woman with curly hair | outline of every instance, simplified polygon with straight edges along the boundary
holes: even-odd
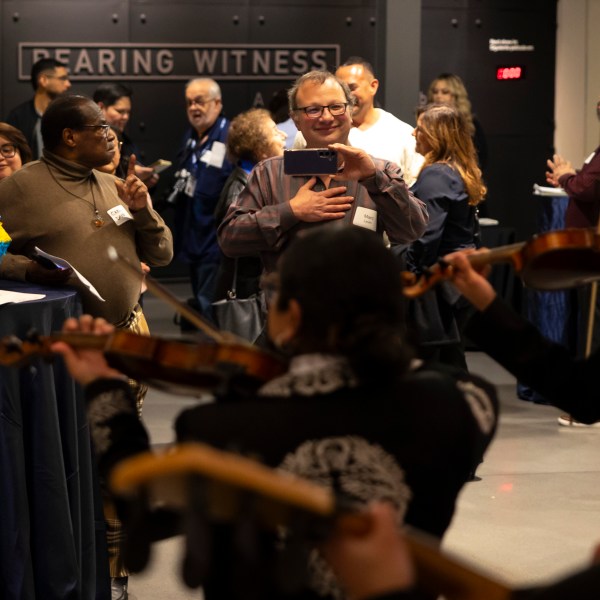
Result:
[[[427,204],[429,216],[429,223],[423,236],[409,247],[406,256],[409,269],[419,275],[436,263],[439,257],[454,251],[478,246],[477,206],[484,198],[487,190],[483,182],[468,124],[458,110],[446,104],[434,104],[420,109],[414,134],[416,139],[416,150],[426,158],[417,180],[411,189],[415,196]],[[418,343],[422,345],[423,352],[430,357],[466,370],[464,351],[463,326],[472,309],[470,305],[448,287],[442,286],[428,292],[428,296],[412,304],[413,316],[417,322]]]
[[[287,135],[278,129],[269,111],[265,109],[253,108],[237,115],[231,122],[227,140],[227,152],[229,160],[236,165],[225,183],[215,210],[215,221],[218,228],[229,208],[246,185],[250,172],[257,163],[267,158],[282,155]],[[217,277],[215,299],[226,298],[229,290],[231,290],[235,271],[237,298],[246,298],[259,291],[259,278],[262,271],[262,263],[259,256],[243,257],[234,259],[223,256]],[[237,261],[237,270],[234,269]]]
[[[484,169],[487,163],[487,147],[484,132],[479,122],[472,112],[472,108],[465,85],[459,76],[451,73],[442,73],[435,79],[430,84],[427,94],[427,99],[428,103],[445,103],[455,107],[465,120],[466,126],[469,133],[473,139],[480,167]]]

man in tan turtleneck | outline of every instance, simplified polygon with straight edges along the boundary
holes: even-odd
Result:
[[[111,161],[115,150],[116,139],[98,106],[89,97],[66,95],[58,98],[49,105],[42,118],[41,131],[45,142],[42,160],[32,162],[2,181],[0,188],[0,210],[6,230],[13,239],[9,250],[0,263],[0,278],[54,285],[70,284],[80,290],[84,311],[119,326],[130,320],[140,295],[140,278],[123,264],[112,262],[106,249],[111,245],[133,265],[139,265],[141,260],[151,266],[161,266],[169,263],[172,257],[172,235],[161,217],[153,210],[146,187],[133,173],[133,164],[125,181],[95,170]],[[48,270],[30,259],[36,247],[66,260],[92,284],[104,300],[100,300],[73,274]]]
[[[21,130],[27,139],[28,143],[32,150],[34,158],[40,158],[42,154],[43,144],[41,133],[41,118],[51,101],[69,90],[71,86],[67,66],[63,63],[52,58],[43,58],[33,64],[31,74],[31,82],[35,92],[34,97],[12,109],[7,117],[6,122]]]

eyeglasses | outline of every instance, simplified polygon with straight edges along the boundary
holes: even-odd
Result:
[[[4,158],[13,158],[17,152],[17,147],[13,144],[5,144],[1,146],[0,147],[0,155],[1,153]]]
[[[17,151],[17,146],[13,144],[5,144],[0,147],[0,154],[5,158],[12,158],[16,155]]]
[[[332,116],[340,116],[346,112],[346,109],[349,103],[346,102],[342,103],[335,103],[325,106],[315,106],[299,107],[294,109],[294,111],[303,111],[309,119],[315,119],[320,118],[323,114],[323,113],[326,108]]]
[[[216,101],[220,99],[218,98],[203,99],[201,98],[197,98],[193,99],[186,99],[186,102],[187,106],[191,108],[192,106],[196,105],[201,107],[213,101]]]
[[[103,134],[105,138],[108,138],[108,136],[110,129],[110,125],[108,124],[100,124],[96,125],[81,125],[81,128],[86,128],[101,129]]]

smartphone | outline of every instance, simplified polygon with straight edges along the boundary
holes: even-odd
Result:
[[[149,165],[148,166],[153,169],[156,174],[160,173],[168,168],[172,165],[172,162],[167,160],[161,159],[160,159]]]
[[[323,175],[334,174],[338,171],[337,151],[328,149],[318,149],[292,149],[284,151],[284,173],[288,175]]]

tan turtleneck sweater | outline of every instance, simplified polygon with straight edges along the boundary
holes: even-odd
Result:
[[[114,177],[66,160],[45,150],[43,159],[28,164],[14,174],[0,182],[0,213],[6,230],[13,239],[9,251],[0,261],[0,278],[24,281],[27,264],[35,246],[49,253],[67,260],[86,278],[91,282],[106,302],[99,301],[74,277],[67,282],[81,291],[84,311],[98,317],[103,317],[112,323],[119,323],[128,317],[140,296],[140,280],[123,265],[110,260],[106,249],[111,245],[132,264],[138,266],[141,260],[152,266],[163,266],[171,261],[173,254],[172,234],[162,219],[154,210],[148,207],[134,213],[132,218],[118,227],[106,211],[118,205],[126,206],[118,197]],[[95,217],[94,202],[105,224],[99,228],[92,223]]]

